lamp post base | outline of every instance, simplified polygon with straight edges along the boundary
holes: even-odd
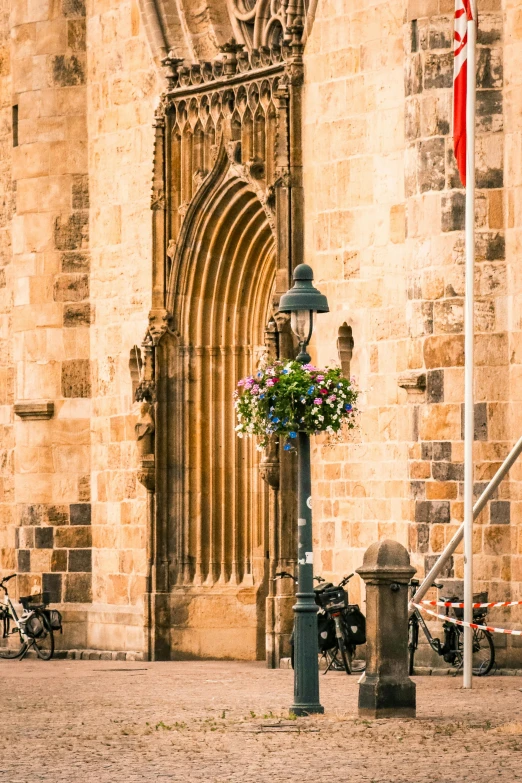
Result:
[[[313,714],[324,714],[324,707],[319,704],[312,704],[308,705],[292,705],[290,708],[290,713],[298,717],[306,717]]]

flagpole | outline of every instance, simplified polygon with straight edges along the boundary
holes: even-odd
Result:
[[[473,483],[474,479],[473,462],[474,420],[474,277],[475,255],[475,103],[476,81],[476,31],[477,17],[475,1],[471,1],[472,19],[467,21],[467,84],[466,107],[466,177],[465,232],[466,260],[465,267],[465,381],[464,476],[464,620],[468,623],[473,622]],[[464,626],[464,651],[463,688],[472,688],[472,658],[473,630],[468,626]]]

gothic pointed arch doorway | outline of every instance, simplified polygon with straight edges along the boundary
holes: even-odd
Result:
[[[292,356],[293,346],[287,317],[277,313],[278,297],[288,289],[291,269],[302,260],[302,177],[300,155],[300,93],[302,82],[302,27],[296,22],[284,53],[279,47],[248,51],[234,42],[227,44],[216,62],[189,66],[167,57],[171,87],[157,113],[153,195],[154,255],[154,298],[148,333],[143,345],[144,375],[138,394],[152,401],[155,413],[154,455],[144,455],[141,472],[149,492],[149,563],[148,622],[150,658],[265,658],[272,667],[285,652],[291,630],[293,597],[287,584],[274,584],[272,577],[278,568],[292,568],[295,560],[295,468],[293,455],[281,454],[277,442],[264,454],[258,453],[253,442],[236,438],[233,395],[238,378],[253,372],[264,353],[276,357]]]
[[[170,429],[170,452],[175,455],[169,485],[169,550],[174,612],[171,621],[171,644],[173,654],[207,657],[258,658],[264,654],[264,606],[267,590],[268,488],[259,475],[259,456],[254,443],[235,437],[233,394],[238,379],[254,370],[262,355],[275,274],[275,240],[266,212],[251,186],[235,174],[222,142],[213,173],[186,216],[170,274],[167,309],[172,315],[172,329],[177,338],[171,352],[174,389],[173,405],[168,406],[174,421]]]

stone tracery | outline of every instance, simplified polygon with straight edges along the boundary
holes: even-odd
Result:
[[[286,12],[289,0],[227,0],[232,26],[238,40],[246,44],[249,49],[265,46],[281,46],[286,28]]]

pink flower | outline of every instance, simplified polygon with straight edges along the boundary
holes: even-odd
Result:
[[[238,381],[237,386],[240,387],[244,386],[246,381],[244,380],[246,379],[240,379],[242,380]]]
[[[315,398],[314,400],[314,404],[317,405],[321,405],[323,401],[322,400],[321,398]]]
[[[323,381],[325,376],[323,375],[317,375],[316,378],[317,381],[321,382]]]
[[[268,387],[272,387],[274,384],[274,380],[271,378],[270,377],[267,381],[267,385]]]

